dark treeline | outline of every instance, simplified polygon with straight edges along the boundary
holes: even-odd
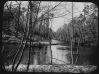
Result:
[[[3,23],[2,28],[3,28],[2,30],[3,40],[7,35],[9,39],[11,36],[15,36],[15,38],[19,38],[21,40],[25,32],[25,29],[27,21],[28,18],[26,17],[28,17],[30,13],[29,13],[27,8],[23,7],[20,6],[22,6],[21,3],[22,2],[16,3],[19,4],[15,7],[13,6],[11,2],[10,3],[10,4],[5,3],[5,7],[3,13]],[[41,38],[38,36],[41,36],[44,40],[44,38],[48,39],[50,36],[53,37],[52,34],[53,36],[53,32],[51,28],[49,28],[49,22],[48,24],[49,19],[48,17],[48,13],[45,15],[42,14],[42,16],[37,18],[36,21],[35,26],[31,29],[33,29],[32,35],[33,39],[35,34],[36,37],[34,38],[39,38],[37,37]],[[39,7],[35,4],[34,5],[36,10],[39,8],[41,7]],[[39,13],[37,12],[32,11],[34,16],[35,13]],[[49,15],[50,17],[53,15]],[[52,14],[51,12],[50,14]],[[41,40],[40,38],[39,40]]]

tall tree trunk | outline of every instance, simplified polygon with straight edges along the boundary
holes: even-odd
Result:
[[[73,43],[73,39],[71,39],[71,64],[73,64],[73,47],[72,49]]]
[[[51,44],[51,35],[50,37],[51,33],[50,35],[51,31],[50,28],[48,28],[49,26],[49,12],[48,13],[48,27],[46,27],[49,29],[49,33],[48,31],[49,35],[48,33],[49,37],[50,46],[51,56],[51,65],[52,63],[52,55]],[[49,7],[48,6],[48,11],[49,11]]]
[[[28,30],[29,32],[28,23],[28,15],[27,18],[26,25],[25,29],[24,36],[18,49],[16,54],[15,55],[14,59],[13,57],[13,62],[12,71],[16,71],[13,69],[17,69],[18,65],[20,62],[19,60],[19,63],[18,63],[16,68],[14,68],[14,66],[16,62],[16,60],[18,56],[20,51],[23,50],[24,50],[24,49],[25,45],[22,49],[22,46],[25,39],[26,41],[25,42],[27,42],[27,40],[26,40],[28,36]],[[24,51],[20,54],[24,55],[23,54]],[[26,44],[27,43],[25,43],[25,44]],[[21,55],[21,57],[22,57],[22,56]],[[20,59],[21,61],[21,58]]]
[[[31,40],[32,30],[32,24],[35,24],[33,23],[32,22],[32,17],[33,19],[32,14],[32,3],[33,2],[29,1],[30,10],[30,14],[29,27],[29,45],[30,43],[29,48],[29,53],[28,51],[29,57],[28,61],[27,72],[29,70],[30,60],[30,56],[31,52],[30,54],[31,50],[31,42],[32,44]]]
[[[17,16],[18,20],[16,23],[16,37],[18,37],[18,30],[20,29],[18,29],[20,21],[19,23],[20,16],[20,12],[21,4],[20,2],[19,7],[18,18]]]
[[[77,58],[76,56],[75,64],[77,64],[79,57],[79,40],[78,42],[77,53]]]
[[[72,34],[71,43],[71,60],[72,60],[71,64],[75,64],[73,62],[73,47],[72,49],[73,45],[73,36]],[[72,3],[72,20],[73,20],[73,1]],[[72,21],[72,25],[73,25],[73,21]],[[73,35],[73,30],[72,33]]]

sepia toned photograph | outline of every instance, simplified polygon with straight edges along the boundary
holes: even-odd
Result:
[[[95,4],[91,2],[87,2],[57,1],[8,1],[4,4],[3,9],[3,15],[2,20],[3,18],[2,29],[2,48],[1,52],[3,64],[2,65],[5,71],[10,72],[51,72],[58,73],[56,72],[63,73],[90,73],[96,70],[97,66],[96,61],[97,61],[96,52],[98,44],[98,6]]]

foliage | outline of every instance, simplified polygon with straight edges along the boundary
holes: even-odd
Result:
[[[23,24],[24,24],[22,20],[22,18],[19,18],[23,16],[22,11],[20,10],[21,13],[20,13],[20,15],[19,15],[19,10],[18,7],[15,7],[15,8],[10,8],[10,9],[8,8],[8,9],[4,9],[4,12],[3,12],[3,26],[2,27],[4,32],[9,35],[10,34],[10,35],[15,35],[15,33],[18,28],[19,32],[22,32],[24,30],[24,27]],[[18,17],[20,21],[19,21],[20,24],[19,24],[19,26],[16,25],[18,23]],[[17,28],[17,27],[19,27]],[[19,16],[18,15],[19,15]],[[7,33],[8,32],[8,33]]]
[[[85,15],[81,14],[77,17],[74,17],[67,26],[67,24],[63,24],[65,25],[61,28],[59,28],[56,34],[57,39],[61,40],[65,42],[69,42],[68,41],[70,42],[70,40],[73,36],[74,42],[76,42],[80,41],[80,43],[87,44],[92,46],[97,44],[98,38],[98,17],[97,13],[98,15],[97,11],[97,7],[93,4],[89,5],[88,7],[88,5],[84,8],[83,13],[84,11]]]

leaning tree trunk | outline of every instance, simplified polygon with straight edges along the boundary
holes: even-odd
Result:
[[[22,58],[25,46],[25,45],[27,41],[26,38],[27,40],[28,34],[28,30],[30,30],[26,27],[28,27],[28,15],[27,18],[26,25],[25,29],[24,36],[18,49],[16,54],[15,55],[14,59],[13,57],[13,62],[12,71],[16,71],[17,68],[20,63],[20,62]],[[19,59],[18,63],[14,69],[14,66],[16,62],[16,60],[20,52],[21,52],[21,55]],[[25,42],[23,45],[24,40]],[[23,47],[21,46],[24,45]],[[22,53],[21,51],[22,49]]]

